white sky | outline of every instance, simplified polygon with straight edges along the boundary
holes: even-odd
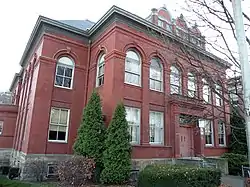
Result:
[[[0,43],[1,41],[0,50],[1,54],[0,71],[0,91],[6,91],[8,90],[15,73],[20,71],[19,62],[34,26],[39,15],[42,15],[56,20],[77,19],[75,20],[88,19],[95,22],[113,5],[116,5],[130,12],[138,15],[144,18],[150,14],[151,8],[158,8],[166,4],[166,6],[174,18],[182,12],[183,12],[182,8],[184,5],[185,0],[156,0],[152,1],[138,0],[92,0],[88,1],[78,0],[42,0],[7,0],[0,2],[0,21],[1,25],[0,34]]]

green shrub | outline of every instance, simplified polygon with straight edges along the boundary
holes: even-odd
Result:
[[[95,162],[101,162],[102,156],[104,149],[104,144],[103,144],[105,137],[105,129],[101,108],[101,102],[99,94],[95,91],[94,91],[91,96],[84,110],[81,124],[78,130],[77,137],[73,147],[74,151],[75,154],[95,159]]]
[[[105,141],[105,146],[106,148],[104,152],[103,162],[104,164],[104,169],[101,174],[101,182],[107,184],[122,184],[128,181],[130,175],[131,167],[131,152],[130,135],[128,131],[128,123],[126,119],[126,112],[123,104],[119,104],[116,108],[109,126],[107,130],[107,135]]]
[[[247,166],[249,165],[247,163],[248,159],[247,161],[247,156],[245,155],[230,153],[224,153],[222,156],[222,158],[226,158],[228,162],[228,167],[230,176],[231,175],[240,175],[242,174],[242,170],[241,169],[242,165]]]
[[[220,184],[221,173],[219,170],[210,168],[205,168],[185,166],[169,165],[149,165],[144,168],[139,174],[138,181],[138,187],[218,187]]]

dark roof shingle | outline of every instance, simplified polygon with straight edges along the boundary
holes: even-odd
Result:
[[[86,30],[91,28],[95,23],[91,21],[86,19],[87,20],[58,20],[59,22],[69,25],[73,27],[75,27],[79,29],[83,30],[87,31]]]

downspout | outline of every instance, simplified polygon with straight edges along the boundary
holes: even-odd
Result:
[[[87,42],[89,43],[88,48],[88,53],[87,68],[87,74],[85,83],[86,87],[86,91],[85,96],[84,106],[86,106],[88,99],[87,95],[88,97],[88,89],[89,83],[88,85],[89,79],[89,72],[91,57],[91,45],[92,41],[90,40]]]

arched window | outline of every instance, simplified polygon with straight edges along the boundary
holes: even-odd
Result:
[[[104,60],[105,54],[101,54],[98,60],[97,67],[96,83],[96,85],[97,87],[103,85],[104,83],[104,72],[105,62]]]
[[[73,83],[74,67],[74,63],[70,58],[66,57],[62,57],[58,60],[56,68],[55,82],[55,86],[66,88],[70,88],[71,90]]]
[[[159,58],[152,58],[150,65],[150,89],[158,91],[163,91],[163,69]]]
[[[223,98],[222,93],[222,87],[220,83],[218,83],[215,85],[215,89],[216,93],[215,92],[216,98],[216,105],[218,106],[222,106],[223,105],[223,101],[222,96]]]
[[[180,94],[182,93],[181,88],[181,73],[179,69],[175,66],[171,66],[170,71],[171,69],[170,78],[170,93],[173,94]]]
[[[126,53],[125,66],[125,83],[126,83],[139,86],[141,85],[141,60],[138,54],[134,51],[131,50]]]
[[[190,72],[188,74],[188,97],[196,97],[196,78],[194,74]]]
[[[207,81],[203,78],[202,80],[203,84],[203,100],[208,103],[211,103],[211,90],[209,85]]]

